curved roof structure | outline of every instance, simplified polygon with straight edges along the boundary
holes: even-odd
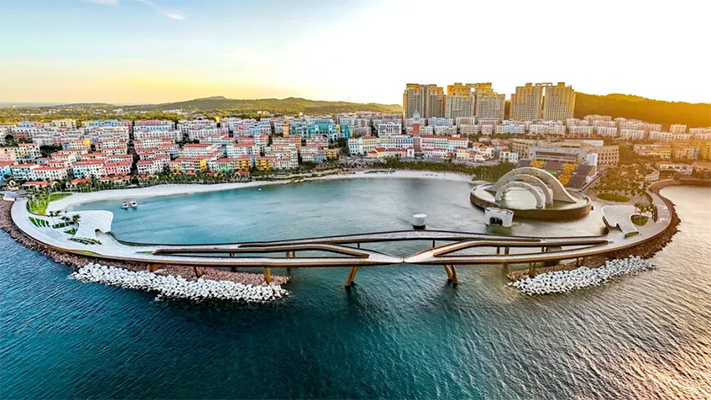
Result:
[[[545,204],[545,200],[539,191],[532,185],[528,183],[519,181],[510,181],[502,186],[496,191],[495,200],[497,202],[501,201],[502,197],[509,189],[517,187],[522,188],[528,191],[535,197],[536,201],[536,209],[544,208]]]
[[[493,185],[486,190],[494,192],[498,192],[499,189],[510,182],[533,177],[537,178],[545,184],[552,192],[553,200],[568,203],[575,203],[576,199],[570,195],[560,182],[550,173],[542,169],[531,167],[522,167],[510,171],[504,175]]]

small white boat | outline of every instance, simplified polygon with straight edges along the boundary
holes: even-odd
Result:
[[[126,209],[130,208],[130,204],[127,202],[123,202],[121,206],[122,209]]]
[[[260,187],[259,186],[258,191],[262,191],[262,188]]]
[[[130,206],[133,208],[137,208],[138,206],[138,204],[136,200],[132,200],[130,203]]]

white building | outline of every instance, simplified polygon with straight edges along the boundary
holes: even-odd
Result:
[[[599,136],[612,137],[616,137],[618,134],[618,128],[615,126],[613,121],[613,126],[595,126],[596,134]]]
[[[622,139],[629,140],[642,140],[645,138],[646,134],[647,133],[643,130],[639,129],[620,129],[620,136]]]
[[[680,134],[686,133],[687,127],[687,125],[681,124],[672,124],[670,127],[670,131],[671,133]]]

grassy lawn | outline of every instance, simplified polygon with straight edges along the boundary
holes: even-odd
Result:
[[[70,240],[81,243],[85,245],[101,245],[101,242],[97,240],[93,239],[77,238],[71,238],[68,240]]]
[[[72,229],[64,231],[64,233],[71,235],[74,235],[76,233],[76,229]]]
[[[41,215],[45,215],[46,209],[50,202],[62,199],[71,195],[71,193],[52,193],[48,196],[38,196],[37,199],[28,203],[28,208],[30,212]]]
[[[40,218],[29,217],[30,221],[37,227],[50,227],[49,222]]]
[[[634,224],[639,226],[643,226],[648,222],[649,218],[650,217],[639,215],[633,215],[631,218],[631,220]]]
[[[96,253],[91,251],[83,250],[76,250],[73,252],[80,254],[92,256],[99,255]]]
[[[50,196],[49,202],[60,200],[67,197],[72,195],[72,193],[51,193]]]
[[[629,202],[630,198],[626,196],[617,194],[609,193],[603,193],[597,195],[597,198],[604,200],[619,202]]]

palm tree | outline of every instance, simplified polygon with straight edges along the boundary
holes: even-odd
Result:
[[[77,224],[78,224],[81,219],[81,216],[78,214],[73,214],[71,218],[72,223]]]
[[[49,216],[52,222],[52,225],[56,224],[55,223],[54,217],[59,216],[60,211],[58,210],[53,210],[55,211],[50,211],[48,212],[48,216]]]

